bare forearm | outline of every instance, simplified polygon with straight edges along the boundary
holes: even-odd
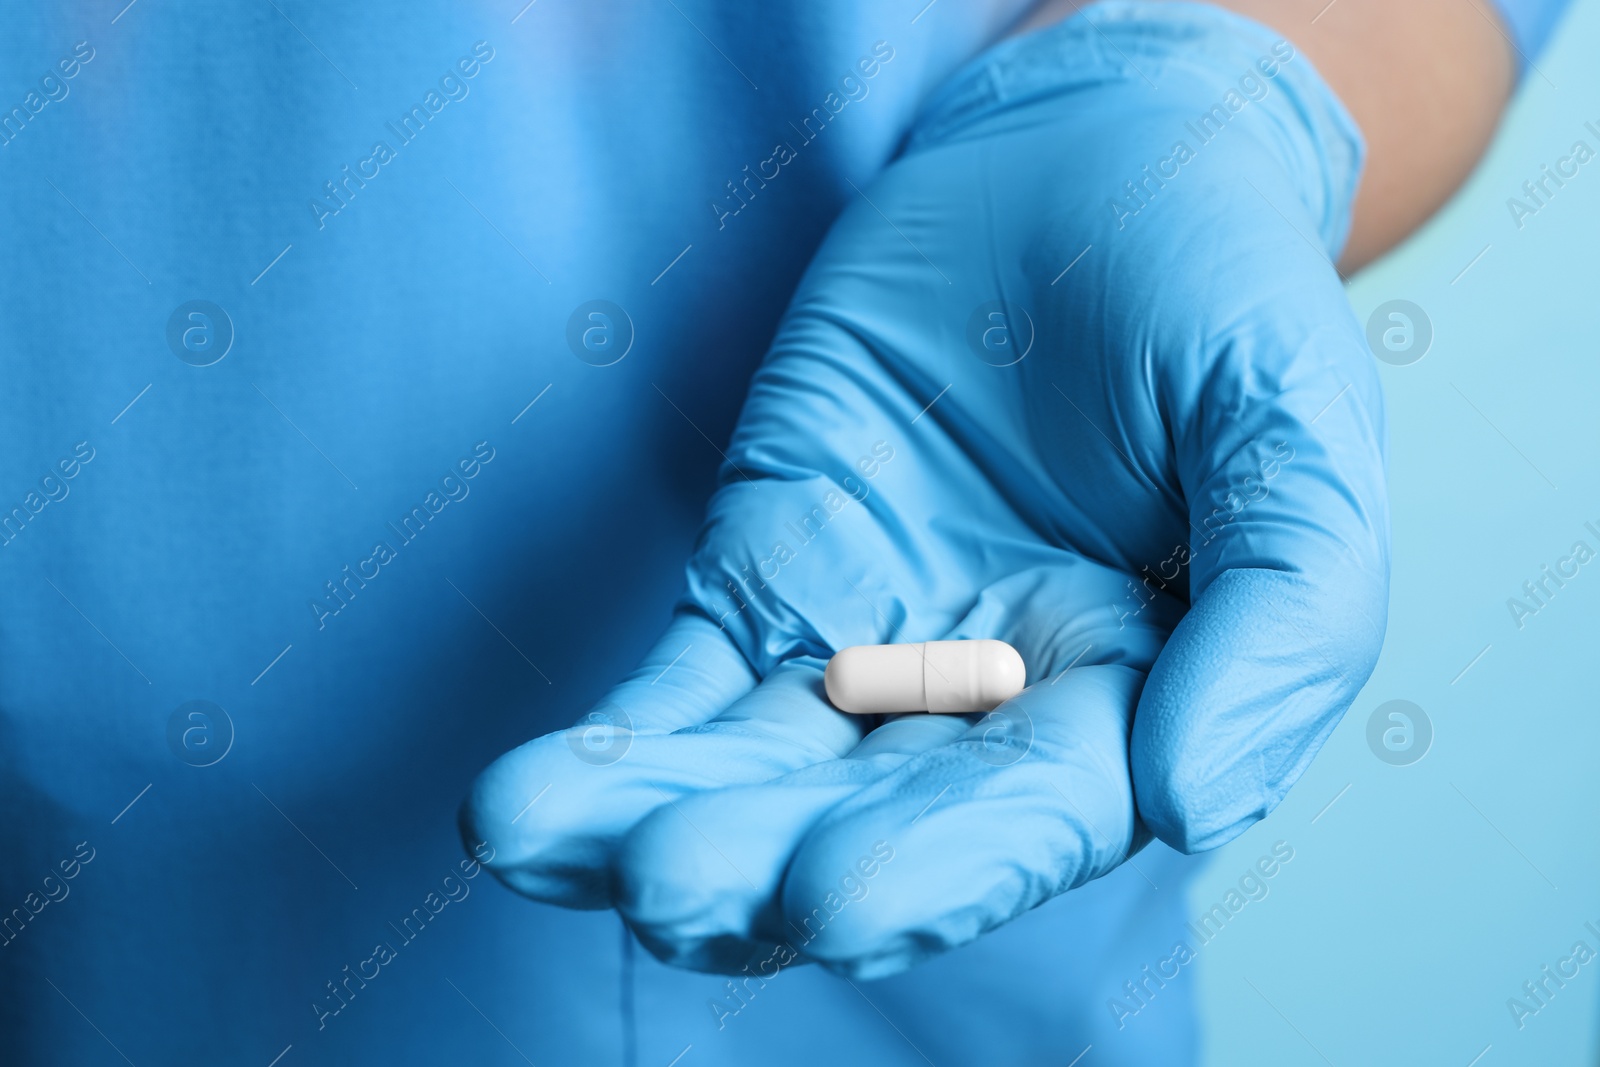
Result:
[[[1368,144],[1368,158],[1354,206],[1352,229],[1339,266],[1347,271],[1360,267],[1395,245],[1439,208],[1473,169],[1491,138],[1515,81],[1512,51],[1492,9],[1476,0],[1334,0],[1218,0],[1218,5],[1275,29],[1311,59],[1354,117]],[[1077,13],[1078,0],[1046,0],[1021,29],[1036,29]]]

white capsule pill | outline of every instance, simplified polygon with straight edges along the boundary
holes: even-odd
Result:
[[[854,646],[842,650],[830,659],[825,670],[825,689],[830,702],[841,711],[857,714],[879,714],[926,711],[941,713],[987,712],[1019,693],[1025,686],[1025,666],[1019,653],[1010,645],[1000,640],[978,639],[903,644]]]

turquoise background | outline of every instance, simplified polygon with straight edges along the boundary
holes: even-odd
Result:
[[[1384,301],[1406,298],[1424,308],[1434,327],[1433,347],[1419,363],[1382,368],[1390,425],[1394,569],[1388,637],[1377,671],[1315,763],[1276,814],[1218,853],[1190,892],[1192,914],[1204,913],[1275,840],[1288,840],[1296,855],[1270,882],[1271,895],[1246,907],[1200,953],[1195,970],[1209,1064],[1363,1064],[1542,1065],[1595,1063],[1600,958],[1588,964],[1519,1030],[1506,1002],[1581,939],[1600,951],[1584,922],[1600,923],[1600,857],[1593,831],[1600,790],[1595,658],[1600,629],[1600,560],[1585,567],[1519,631],[1505,602],[1581,538],[1600,549],[1583,522],[1600,523],[1600,440],[1595,412],[1600,366],[1594,357],[1600,316],[1593,248],[1600,233],[1600,158],[1590,162],[1519,230],[1505,202],[1580,139],[1600,150],[1584,121],[1600,122],[1600,3],[1579,3],[1525,82],[1488,157],[1450,206],[1402,248],[1351,280],[1349,299],[1363,321]],[[1420,704],[1435,727],[1432,748],[1420,762],[1400,768],[1380,762],[1366,744],[1367,721],[1377,706],[1393,698]]]
[[[463,856],[452,816],[474,775],[495,755],[573,717],[634,659],[665,619],[719,459],[753,365],[826,224],[887,157],[919,100],[1020,4],[887,4],[537,4],[512,23],[524,0],[348,5],[89,0],[5,5],[0,54],[6,108],[80,38],[99,55],[0,158],[0,217],[13,268],[0,295],[0,483],[10,504],[79,439],[100,449],[93,464],[0,561],[0,901],[12,908],[82,839],[98,858],[0,963],[0,1062],[270,1064],[382,1062],[586,1062],[703,1063],[922,1063],[995,1062],[1010,1048],[1061,1041],[1082,971],[1120,979],[1121,953],[1157,962],[1169,900],[1196,919],[1280,838],[1296,855],[1128,1028],[1183,1030],[1195,996],[1211,1064],[1592,1064],[1599,961],[1518,1032],[1505,1001],[1600,920],[1591,819],[1596,742],[1589,684],[1600,560],[1518,632],[1504,603],[1599,518],[1592,244],[1600,216],[1600,159],[1518,232],[1504,201],[1600,120],[1600,2],[1580,4],[1529,80],[1488,163],[1428,231],[1351,285],[1358,315],[1399,297],[1424,306],[1437,334],[1423,361],[1383,370],[1391,420],[1395,571],[1389,641],[1375,678],[1281,811],[1235,844],[1190,864],[1152,848],[1124,870],[864,996],[815,968],[797,969],[721,1033],[704,1007],[722,980],[668,969],[624,944],[616,916],[535,906],[485,881],[348,1012],[320,1032],[308,1005]],[[723,232],[705,201],[880,36],[901,49],[864,104]],[[305,200],[480,37],[500,50],[465,100],[320,232]],[[304,603],[481,438],[500,450],[470,496],[324,632]],[[628,305],[641,340],[609,374],[579,362],[559,340],[573,307],[599,295]],[[230,355],[210,369],[179,363],[162,335],[174,306],[199,296],[228,307],[239,335]],[[169,748],[168,716],[189,699],[213,699],[232,715],[238,741],[225,761],[196,769]],[[1437,733],[1426,759],[1401,769],[1375,759],[1365,739],[1372,709],[1399,697],[1425,707]],[[1105,928],[1095,944],[1060,936],[1148,878],[1165,890],[1138,931]],[[751,48],[754,91],[684,15]],[[1132,1037],[1088,1050],[1076,1067],[1141,1061]]]

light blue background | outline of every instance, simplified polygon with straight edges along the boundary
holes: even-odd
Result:
[[[636,655],[665,617],[718,457],[702,436],[725,441],[750,369],[825,223],[886,158],[917,102],[1018,5],[911,5],[797,4],[728,17],[727,38],[773,42],[758,94],[672,8],[541,2],[514,25],[517,3],[393,4],[381,25],[351,5],[165,2],[57,4],[8,4],[0,42],[6,108],[82,36],[100,54],[0,160],[0,225],[10,260],[0,305],[5,397],[0,473],[8,504],[85,436],[100,450],[65,500],[36,518],[0,566],[0,887],[9,908],[84,837],[99,856],[0,963],[0,1037],[69,1063],[178,1062],[300,1063],[347,1062],[393,1049],[449,1061],[520,1062],[478,1009],[540,1064],[620,1058],[617,917],[532,906],[485,881],[324,1033],[307,1004],[461,856],[450,814],[479,767],[533,733],[566,723]],[[1591,1053],[1597,962],[1519,1034],[1504,1003],[1597,919],[1589,656],[1600,577],[1585,573],[1519,633],[1503,603],[1597,518],[1591,245],[1600,222],[1600,160],[1518,233],[1503,201],[1600,117],[1600,7],[1573,15],[1530,81],[1491,161],[1434,227],[1351,287],[1358,313],[1400,296],[1427,308],[1438,335],[1422,363],[1383,371],[1390,394],[1396,565],[1389,643],[1374,681],[1278,815],[1214,858],[1186,905],[1194,917],[1278,838],[1297,856],[1131,1028],[1174,1026],[1197,994],[1214,1064],[1457,1064],[1570,1063]],[[872,1005],[815,969],[797,970],[713,1040],[704,1003],[722,984],[636,959],[640,1062],[663,1064],[692,1040],[698,1061],[921,1062]],[[871,994],[918,1041],[950,1024],[949,1002],[973,1044],[1025,1043],[1046,1002],[1059,1039],[1075,953],[1118,973],[1111,949],[1048,940],[1073,909],[1144,884],[1124,871]],[[747,213],[717,231],[705,201],[879,36],[901,49],[868,98]],[[304,602],[483,437],[501,450],[461,504],[325,632],[315,631]],[[480,36],[500,50],[471,92],[321,232],[304,202]],[[593,374],[555,342],[572,306],[601,295],[629,305],[640,345],[611,375]],[[166,352],[160,334],[174,305],[202,295],[231,309],[240,337],[228,359],[200,374]],[[173,707],[197,697],[226,705],[239,731],[233,754],[204,773],[175,760],[163,733]],[[1384,766],[1365,747],[1366,716],[1394,696],[1419,702],[1438,729],[1433,752],[1409,769]],[[1148,853],[1136,861],[1167,892],[1144,929],[1103,931],[1125,953],[1154,961],[1186,864]],[[694,73],[648,114],[619,119],[619,104],[678,69]],[[362,486],[350,487],[261,396],[279,406]],[[1553,490],[1458,394],[1452,382],[1561,489]],[[1094,1048],[1079,1067],[1131,1056],[1131,1045]],[[927,1044],[941,1066],[962,1057]]]
[[[1580,139],[1600,150],[1584,121],[1600,122],[1600,4],[1581,3],[1529,75],[1490,154],[1461,194],[1406,246],[1352,280],[1349,297],[1362,320],[1387,299],[1409,299],[1425,309],[1436,331],[1431,350],[1418,364],[1382,368],[1390,422],[1394,571],[1388,638],[1377,671],[1321,754],[1275,816],[1218,852],[1191,892],[1191,912],[1198,917],[1274,839],[1292,842],[1297,856],[1272,882],[1271,896],[1244,909],[1202,953],[1197,974],[1210,1064],[1467,1064],[1483,1052],[1480,1066],[1594,1063],[1600,960],[1589,965],[1519,1031],[1505,1002],[1581,939],[1600,950],[1584,921],[1600,922],[1600,852],[1593,837],[1600,790],[1595,658],[1600,629],[1600,560],[1589,565],[1519,632],[1505,602],[1581,538],[1600,548],[1583,523],[1600,523],[1600,436],[1596,416],[1600,306],[1593,250],[1600,231],[1600,160],[1592,161],[1518,231],[1505,202]],[[1412,767],[1391,767],[1375,758],[1366,742],[1367,719],[1379,704],[1398,697],[1420,704],[1435,725],[1432,751]]]

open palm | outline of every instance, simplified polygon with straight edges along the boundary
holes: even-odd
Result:
[[[810,268],[753,383],[671,627],[643,664],[574,729],[539,738],[502,757],[479,780],[463,812],[464,832],[495,845],[497,875],[525,895],[570,907],[616,907],[662,960],[715,971],[804,956],[854,976],[882,976],[966,941],[1118,865],[1153,835],[1184,851],[1215,847],[1266,815],[1298,778],[1370,672],[1382,639],[1388,567],[1381,403],[1369,356],[1327,255],[1341,241],[1360,150],[1347,118],[1309,70],[1284,68],[1215,141],[1162,168],[1188,121],[1211,106],[1271,42],[1245,23],[1213,15],[1182,42],[1079,19],[999,47],[932,103],[903,155],[848,207]],[[833,710],[822,693],[822,665],[842,646],[945,638],[1000,637],[1022,652],[1030,688],[988,716],[853,717]],[[1123,186],[1153,163],[1166,176],[1133,198]]]

